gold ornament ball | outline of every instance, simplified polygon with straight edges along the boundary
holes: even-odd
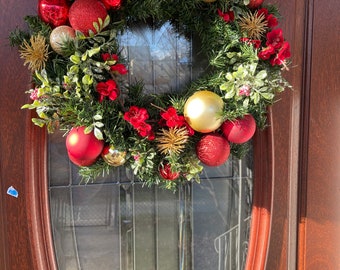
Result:
[[[207,3],[211,3],[217,1],[215,0],[203,0],[203,2]]]
[[[62,55],[63,54],[62,49],[63,44],[66,42],[71,40],[75,38],[75,30],[72,28],[68,26],[64,25],[60,26],[59,26],[52,30],[51,34],[50,35],[50,44],[53,50],[57,53]]]
[[[102,153],[102,157],[106,163],[110,165],[111,166],[115,166],[115,167],[123,165],[126,161],[126,152],[123,151],[123,152],[116,149],[112,146],[105,146]]]
[[[196,92],[191,96],[187,100],[184,107],[184,116],[188,124],[196,131],[204,133],[208,133],[214,131],[220,127],[223,121],[221,116],[223,111],[223,101],[221,97],[215,93],[207,90],[204,90]]]

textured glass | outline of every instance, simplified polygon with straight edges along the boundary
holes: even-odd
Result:
[[[252,163],[251,152],[242,160],[231,158],[224,165],[212,168],[206,167],[201,176],[201,183],[188,184],[175,193],[155,187],[151,188],[144,187],[132,176],[130,171],[122,167],[114,171],[110,176],[102,177],[87,185],[82,184],[76,166],[69,162],[65,148],[65,139],[61,132],[49,136],[49,168],[51,216],[55,249],[59,270],[186,270],[232,270],[243,269],[246,257],[251,212],[252,192]],[[195,45],[191,40],[177,35],[169,24],[156,29],[140,25],[120,38],[124,55],[129,63],[129,73],[126,79],[131,82],[143,79],[148,93],[160,93],[166,91],[176,91],[204,72],[205,65],[199,62],[201,57],[196,58]]]

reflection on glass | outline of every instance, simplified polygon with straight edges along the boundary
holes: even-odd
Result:
[[[49,168],[51,217],[57,262],[60,270],[179,270],[207,270],[242,269],[245,262],[250,221],[252,195],[252,164],[251,153],[242,160],[231,159],[225,164],[216,168],[205,168],[201,178],[201,184],[193,184],[183,187],[176,193],[156,188],[144,187],[132,177],[130,172],[123,168],[116,169],[110,176],[97,179],[94,183],[86,185],[80,184],[77,168],[68,161],[62,134],[55,133],[49,137]],[[195,59],[192,41],[177,36],[168,24],[158,29],[139,27],[121,37],[121,42],[124,46],[123,51],[129,63],[129,80],[133,81],[137,78],[144,80],[148,92],[159,92],[179,89],[196,77],[204,70],[204,66]]]

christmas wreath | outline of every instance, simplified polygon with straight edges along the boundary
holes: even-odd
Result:
[[[275,95],[291,85],[282,77],[282,69],[287,70],[290,47],[278,25],[279,12],[275,5],[264,5],[262,0],[76,0],[39,0],[37,16],[25,16],[28,26],[27,30],[16,29],[10,33],[11,44],[18,47],[21,57],[32,72],[33,88],[27,91],[32,101],[22,107],[36,110],[37,117],[32,119],[33,123],[41,127],[46,126],[48,131],[65,130],[67,152],[71,161],[80,167],[79,174],[88,182],[118,166],[128,166],[139,179],[148,185],[158,185],[171,189],[191,181],[198,181],[204,164],[208,166],[220,166],[227,160],[230,154],[240,157],[246,148],[257,127],[264,128],[266,124],[267,107],[275,102]],[[118,36],[137,23],[142,22],[160,26],[168,21],[179,35],[197,37],[201,45],[200,53],[207,59],[208,66],[205,74],[179,91],[152,95],[145,94],[142,80],[127,84],[124,80],[129,68],[122,56]]]

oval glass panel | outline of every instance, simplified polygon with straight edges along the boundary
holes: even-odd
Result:
[[[49,188],[52,226],[57,263],[60,270],[91,270],[95,269],[106,270],[172,270],[243,269],[246,259],[251,214],[252,192],[252,153],[250,152],[241,160],[231,158],[221,167],[206,167],[201,176],[201,183],[188,184],[175,193],[155,187],[149,188],[145,187],[124,168],[118,168],[109,175],[86,185],[82,184],[77,169],[68,159],[65,147],[65,139],[61,133],[56,133],[49,136]],[[128,81],[143,80],[148,93],[159,93],[179,89],[204,72],[205,66],[195,49],[196,43],[175,33],[170,25],[166,24],[157,29],[147,26],[137,26],[120,37],[124,55],[129,63]]]

